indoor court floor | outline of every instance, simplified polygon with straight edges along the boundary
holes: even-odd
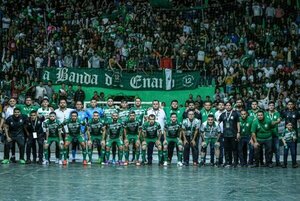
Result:
[[[167,167],[159,167],[157,163],[150,166],[142,166],[138,167],[131,165],[126,167],[122,166],[103,166],[96,164],[85,166],[78,162],[65,167],[52,163],[48,166],[36,165],[37,164],[25,165],[14,164],[4,165],[0,165],[0,181],[1,185],[0,196],[0,201],[27,200],[40,200],[44,201],[71,200],[102,200],[106,201],[115,200],[142,200],[146,201],[151,200],[166,200],[170,201],[181,200],[226,200],[235,201],[251,200],[274,201],[300,201],[300,168],[294,169],[290,167],[286,169],[278,168],[221,168],[205,166],[200,168],[191,166],[187,167],[177,167],[175,163]]]

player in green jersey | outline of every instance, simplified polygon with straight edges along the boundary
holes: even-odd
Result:
[[[72,111],[70,115],[70,119],[66,121],[63,123],[64,127],[65,134],[66,134],[64,146],[64,160],[63,164],[66,165],[67,165],[67,149],[68,149],[70,144],[75,140],[77,140],[80,144],[82,149],[83,159],[83,164],[85,165],[87,164],[86,157],[87,153],[86,150],[86,146],[84,137],[81,131],[81,126],[86,124],[82,121],[79,121],[78,117],[78,113],[76,111]]]
[[[43,163],[43,164],[47,165],[49,162],[49,158],[48,154],[49,154],[48,150],[48,146],[49,148],[54,141],[59,148],[59,163],[61,166],[62,162],[61,160],[62,158],[63,143],[64,144],[62,137],[62,124],[56,118],[56,114],[55,112],[51,112],[49,115],[49,119],[45,120],[43,123],[43,127],[45,128],[46,134],[45,140],[44,143],[44,149],[45,159]]]
[[[183,167],[182,160],[183,151],[182,136],[181,125],[177,120],[177,114],[175,113],[171,113],[169,123],[165,124],[164,133],[163,151],[164,159],[164,166],[166,166],[168,165],[167,160],[168,159],[167,156],[168,146],[172,143],[173,143],[178,147],[177,160],[177,165],[181,167],[182,165]]]
[[[148,117],[148,121],[143,124],[142,129],[143,140],[142,145],[142,162],[144,165],[146,158],[146,151],[149,146],[152,146],[147,150],[152,150],[152,153],[148,153],[148,165],[151,165],[153,157],[152,158],[153,153],[153,150],[154,144],[158,150],[159,164],[158,162],[159,166],[162,162],[162,146],[160,141],[162,134],[162,132],[161,127],[159,123],[155,121],[156,118],[154,114],[150,114]]]
[[[112,116],[112,121],[108,122],[106,126],[107,126],[106,131],[106,159],[109,164],[110,150],[112,146],[114,142],[115,143],[118,148],[118,160],[119,165],[123,165],[122,159],[123,157],[123,143],[122,139],[123,135],[123,126],[118,120],[118,113],[113,113]],[[113,159],[112,164],[114,161]]]
[[[87,163],[92,163],[92,152],[94,145],[97,147],[98,155],[98,163],[100,163],[100,164],[104,161],[105,153],[105,133],[106,131],[105,126],[102,121],[101,121],[99,112],[95,111],[93,114],[93,115],[92,119],[89,120],[88,125],[87,133],[88,137],[88,148],[89,162]]]
[[[124,141],[125,147],[124,145],[125,155],[125,161],[124,165],[128,165],[129,159],[129,148],[130,144],[133,144],[133,148],[134,148],[133,154],[135,154],[136,164],[138,167],[140,164],[139,160],[140,150],[140,146],[141,126],[141,121],[138,119],[137,119],[134,111],[130,111],[129,115],[129,119],[125,122],[124,127]]]

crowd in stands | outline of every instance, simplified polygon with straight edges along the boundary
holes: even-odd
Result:
[[[141,71],[146,72],[158,71],[164,68],[171,68],[177,73],[184,71],[198,71],[201,78],[200,86],[216,86],[216,99],[222,99],[231,97],[262,100],[268,98],[275,101],[277,107],[284,107],[288,100],[298,101],[300,82],[299,78],[300,50],[299,44],[300,24],[300,12],[295,1],[278,0],[274,1],[211,1],[205,6],[202,1],[174,1],[174,7],[167,9],[155,8],[147,1],[80,1],[76,0],[52,1],[10,1],[2,1],[0,9],[2,47],[0,51],[1,61],[1,97],[10,96],[18,97],[39,85],[43,69],[48,67],[53,68],[100,68],[133,72]]]

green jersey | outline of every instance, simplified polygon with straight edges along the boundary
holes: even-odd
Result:
[[[249,116],[253,118],[254,121],[257,117],[257,112],[260,110],[253,111],[255,110],[249,110],[248,112]]]
[[[115,122],[112,121],[107,124],[107,131],[106,133],[108,137],[108,139],[115,139],[120,137],[123,131],[123,126],[120,122],[116,121],[118,122]]]
[[[280,113],[277,111],[273,112],[275,113],[267,112],[265,112],[265,117],[269,119],[271,122],[278,121],[280,118]],[[272,128],[273,133],[275,136],[279,136],[278,133],[278,126],[274,126],[273,130]]]
[[[251,133],[255,133],[256,135],[257,140],[268,140],[272,138],[272,131],[273,127],[272,122],[268,119],[266,118],[262,121],[260,121],[256,118],[253,122],[251,128]]]
[[[166,124],[165,125],[166,136],[170,138],[176,138],[180,137],[180,135],[181,127],[182,127],[180,123],[176,122],[172,123],[174,122],[170,122]]]
[[[211,109],[207,111],[207,110],[204,109],[206,108],[202,108],[200,111],[202,119],[202,123],[203,122],[207,121],[208,115],[212,115],[215,116],[216,110],[213,108],[211,108]]]
[[[59,137],[59,133],[62,128],[62,124],[57,120],[52,121],[49,119],[48,119],[43,122],[43,126],[49,134],[49,137]]]
[[[165,106],[164,110],[166,114],[167,121],[170,121],[170,115],[173,113],[177,114],[177,121],[181,123],[183,119],[183,114],[185,111],[185,109],[183,108],[179,108],[175,109],[171,108],[166,108]]]
[[[90,135],[95,136],[101,136],[102,134],[102,130],[104,127],[103,121],[102,123],[100,120],[95,121],[97,120],[90,119],[92,120],[88,120],[90,121],[88,122]]]
[[[126,130],[126,134],[129,135],[127,134],[132,135],[137,135],[139,131],[139,130],[141,127],[141,121],[138,119],[134,119],[136,120],[131,121],[133,120],[127,120],[124,125],[124,127]]]
[[[296,132],[293,128],[292,130],[285,129],[281,137],[283,138],[281,139],[283,139],[287,142],[291,142],[293,139],[293,137],[296,137]]]
[[[74,121],[70,119],[66,121],[63,124],[67,127],[67,131],[66,132],[71,136],[77,136],[81,134],[81,126],[85,124],[85,123],[78,120]]]
[[[129,110],[132,111],[134,111],[137,119],[139,119],[142,123],[143,121],[144,116],[146,113],[146,109],[141,107],[139,108],[133,107]]]
[[[128,118],[129,114],[130,111],[128,109],[124,110],[121,109],[119,112],[119,118],[121,122],[126,122]]]
[[[26,115],[28,117],[30,116],[30,112],[32,111],[36,111],[40,108],[39,107],[31,105],[29,106],[21,104],[22,105],[19,105],[15,106],[21,110],[21,114]]]
[[[102,109],[104,110],[104,115],[105,121],[110,121],[112,118],[112,114],[114,113],[118,113],[118,109],[113,106],[111,107],[106,106]]]
[[[158,122],[154,122],[154,123],[152,126],[149,122],[145,122],[142,127],[142,131],[145,133],[145,137],[147,138],[154,139],[158,137],[159,132],[161,132],[161,127],[159,123]]]
[[[245,119],[242,119],[240,116],[240,133],[241,137],[250,137],[251,135],[251,126],[253,121],[253,117],[249,116]]]

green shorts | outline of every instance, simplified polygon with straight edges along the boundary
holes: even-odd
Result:
[[[138,135],[136,135],[128,134],[127,137],[128,142],[131,143],[136,143],[138,139]]]
[[[97,141],[96,140],[101,142],[102,140],[102,136],[101,135],[97,136],[95,136],[91,135],[91,142]]]
[[[178,147],[178,145],[182,145],[182,141],[178,138],[173,138],[167,137],[166,140],[168,145],[170,142],[174,142]]]
[[[74,136],[69,135],[69,136],[65,138],[65,141],[68,142],[72,142],[74,139],[81,143],[84,142],[85,142],[85,140],[83,136],[82,135]]]
[[[60,138],[58,137],[48,137],[47,142],[48,145],[50,145],[54,142],[58,144],[60,143]]]
[[[205,142],[207,146],[210,144],[215,145],[216,141],[217,143],[217,138],[205,138]]]
[[[114,142],[116,143],[118,147],[123,146],[123,143],[121,139],[119,138],[115,138],[117,139],[111,139],[107,140],[106,145],[107,147],[111,147]]]
[[[145,141],[147,145],[152,142],[153,143],[157,143],[155,142],[159,139],[155,138],[145,138],[144,141]]]

